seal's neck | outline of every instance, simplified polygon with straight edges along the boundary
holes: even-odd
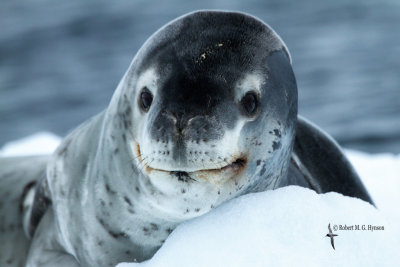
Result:
[[[133,255],[138,260],[142,260],[153,255],[155,251],[160,247],[171,232],[183,219],[168,216],[157,208],[149,194],[157,194],[157,192],[148,192],[142,184],[147,183],[141,178],[134,160],[130,157],[129,149],[125,144],[128,137],[124,133],[112,132],[108,133],[106,128],[99,140],[98,150],[95,158],[93,162],[92,172],[89,176],[89,187],[92,193],[90,201],[95,212],[94,216],[97,222],[102,228],[110,243],[115,243],[124,244],[125,249],[130,247],[139,249],[132,250],[132,254],[140,250],[140,255]]]

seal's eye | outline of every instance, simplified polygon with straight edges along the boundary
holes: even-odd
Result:
[[[247,116],[251,116],[255,114],[258,109],[259,104],[258,100],[258,96],[255,92],[251,91],[248,91],[243,97],[240,102],[243,108],[244,112]]]
[[[143,111],[147,112],[149,109],[151,105],[153,100],[153,96],[151,92],[149,91],[147,87],[144,87],[141,92],[140,95],[139,104]]]

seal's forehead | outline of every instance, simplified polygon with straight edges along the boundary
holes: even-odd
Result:
[[[136,58],[139,65],[148,64],[153,64],[156,60],[159,64],[162,59],[170,62],[172,58],[179,61],[186,60],[198,65],[203,64],[211,63],[215,65],[212,59],[219,59],[215,62],[221,62],[220,59],[228,57],[231,61],[236,55],[238,57],[235,63],[253,65],[261,62],[265,57],[276,51],[284,50],[290,62],[290,55],[285,45],[279,36],[266,24],[260,20],[254,17],[243,13],[235,12],[213,11],[197,11],[178,18],[170,22],[159,30],[149,38],[140,50]],[[259,62],[251,62],[258,59],[261,61]]]

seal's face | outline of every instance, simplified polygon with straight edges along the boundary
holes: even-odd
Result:
[[[213,73],[204,73],[190,77],[177,65],[161,76],[155,67],[146,71],[142,77],[148,77],[157,82],[140,84],[137,93],[137,115],[144,117],[142,129],[138,133],[134,150],[138,160],[148,175],[167,175],[178,181],[206,181],[217,184],[233,178],[241,173],[247,164],[248,151],[239,147],[241,130],[246,122],[254,120],[258,114],[260,89],[257,83],[250,85],[247,92],[242,92],[238,84],[234,87],[227,84],[223,79],[219,80],[213,78]]]
[[[252,190],[272,188],[278,177],[285,174],[293,140],[294,128],[297,112],[297,88],[286,49],[276,34],[266,25],[257,19],[238,13],[216,12],[197,12],[178,19],[167,25],[150,38],[135,58],[123,81],[119,95],[119,110],[131,109],[129,118],[124,117],[124,123],[130,134],[126,141],[141,176],[146,178],[151,183],[143,183],[156,188],[161,195],[186,194],[185,199],[190,202],[197,197],[196,203],[211,203],[210,207],[236,195]]]

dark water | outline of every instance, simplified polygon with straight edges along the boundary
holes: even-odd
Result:
[[[105,108],[116,86],[134,55],[146,38],[166,22],[184,13],[198,9],[226,9],[244,11],[257,16],[268,23],[279,33],[290,49],[299,89],[299,112],[315,122],[332,135],[344,146],[371,152],[400,152],[400,0],[372,1],[321,1],[317,0],[297,1],[211,1],[205,0],[194,3],[187,1],[52,1],[48,0],[34,1],[1,0],[0,5],[0,144],[43,130],[51,131],[63,135],[83,121]]]

